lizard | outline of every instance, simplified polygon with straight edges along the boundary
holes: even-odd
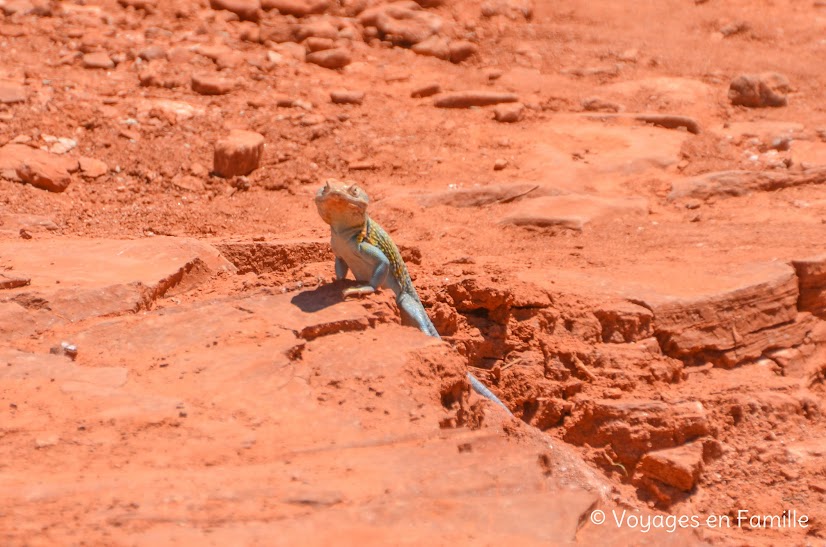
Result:
[[[390,288],[395,294],[403,325],[413,326],[430,336],[441,339],[425,310],[411,279],[406,265],[396,245],[386,231],[366,214],[369,198],[366,192],[355,183],[327,180],[314,197],[320,218],[331,227],[331,245],[335,258],[335,274],[337,280],[343,280],[351,270],[356,280],[366,284],[343,290],[343,298],[354,297],[371,294],[382,288]],[[467,378],[474,391],[499,405],[512,417],[510,410],[479,380],[471,373],[467,371]]]

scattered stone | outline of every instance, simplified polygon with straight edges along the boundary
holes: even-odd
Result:
[[[689,444],[675,448],[655,451],[647,454],[640,460],[638,471],[647,477],[652,478],[679,489],[687,492],[693,489],[700,475],[703,459],[703,445],[698,442]]]
[[[437,35],[434,35],[412,46],[412,50],[419,55],[435,57],[444,60],[448,59],[450,55],[450,45],[449,40],[445,37]]]
[[[365,96],[365,92],[353,90],[335,90],[330,93],[331,101],[335,104],[353,104],[358,105],[362,104]]]
[[[369,160],[356,160],[348,163],[348,169],[353,171],[374,170],[378,168],[378,166],[376,163]]]
[[[58,444],[60,439],[58,435],[54,434],[43,437],[38,437],[35,441],[35,448],[40,449],[46,448],[54,446]]]
[[[581,232],[588,223],[623,216],[643,216],[648,214],[648,204],[646,199],[641,197],[610,197],[568,194],[557,196],[542,197],[531,200],[502,219],[500,223],[521,226],[558,227]]]
[[[585,401],[577,405],[572,415],[566,421],[564,439],[576,445],[611,446],[622,464],[632,468],[645,454],[655,450],[674,448],[694,439],[708,435],[710,431],[708,417],[703,404],[697,401],[671,404],[653,400],[642,400],[620,401],[604,399]]]
[[[270,10],[274,9],[284,15],[292,15],[298,17],[304,17],[308,15],[324,13],[329,8],[331,4],[330,0],[261,0],[261,5],[264,10]]]
[[[95,69],[111,69],[115,67],[115,64],[108,54],[104,52],[93,52],[83,55],[82,62],[84,68]]]
[[[69,172],[77,169],[77,160],[66,159],[42,150],[31,148],[25,145],[15,144],[9,144],[0,149],[0,172],[7,171],[13,171],[21,181],[31,184],[36,187],[54,192],[63,192],[72,181]]]
[[[526,21],[531,19],[533,14],[533,4],[532,0],[487,0],[480,5],[480,12],[483,17],[491,18],[497,16],[503,16],[510,20],[524,19]]]
[[[154,12],[156,6],[157,0],[118,0],[118,2],[123,8],[131,7],[137,10],[141,10],[149,12]]]
[[[295,40],[300,42],[312,37],[334,40],[338,39],[338,28],[329,21],[323,20],[317,20],[307,23],[301,24],[295,27]]]
[[[159,61],[155,61],[144,68],[138,74],[138,78],[141,86],[146,87],[156,87],[168,89],[172,89],[186,85],[186,76],[178,70],[173,70],[165,66],[161,66]]]
[[[495,162],[493,167],[495,171],[499,171],[504,169],[508,166],[509,162],[505,159],[500,158],[495,161]]]
[[[247,175],[256,169],[260,164],[265,141],[264,136],[254,132],[242,130],[232,130],[227,138],[222,139],[216,143],[214,153],[214,164],[213,171],[220,176],[227,178],[235,176]]]
[[[375,28],[379,38],[389,41],[395,45],[409,47],[424,41],[442,30],[443,20],[439,15],[423,10],[416,3],[403,1],[375,6],[365,10],[359,16],[359,21],[365,28],[365,34],[370,28]],[[369,39],[369,33],[365,35],[365,39]]]
[[[460,63],[470,58],[478,53],[478,46],[470,41],[460,40],[450,43],[449,51],[449,60],[453,63]]]
[[[22,239],[26,240],[30,240],[34,237],[25,229],[21,228],[19,231],[19,235]]]
[[[724,37],[728,37],[748,31],[750,29],[750,25],[744,21],[735,21],[722,26],[719,30],[720,34]]]
[[[335,41],[329,38],[321,38],[313,36],[314,37],[307,38],[304,42],[309,52],[314,52],[332,49],[335,47]]]
[[[579,77],[590,77],[595,76],[606,77],[610,77],[618,75],[620,71],[620,65],[616,64],[611,65],[590,67],[579,67],[564,69],[560,72],[563,74],[567,74]]]
[[[85,157],[79,157],[79,163],[80,169],[84,177],[94,179],[104,175],[108,172],[108,165],[102,161],[93,158]]]
[[[72,150],[77,146],[77,142],[73,139],[65,137],[60,137],[55,140],[49,148],[49,151],[54,154],[61,155],[66,153]]]
[[[173,178],[172,182],[175,187],[181,190],[196,193],[201,193],[204,189],[204,184],[202,180],[196,176],[190,175],[178,175]]]
[[[583,99],[581,103],[584,110],[592,112],[608,112],[615,113],[620,112],[623,110],[622,106],[617,103],[594,97]]]
[[[31,280],[27,277],[15,276],[8,273],[0,272],[0,290],[17,288],[29,285]]]
[[[261,0],[210,0],[210,8],[218,10],[226,10],[236,14],[241,20],[256,21],[259,19],[259,11],[261,7]]]
[[[161,47],[156,45],[152,45],[142,50],[137,54],[139,58],[145,61],[149,61],[166,59],[167,54],[165,49]]]
[[[352,60],[350,52],[342,47],[332,49],[314,52],[307,54],[306,61],[329,69],[339,69],[350,64]]]
[[[638,121],[670,129],[684,128],[689,132],[693,134],[698,134],[701,132],[699,123],[693,118],[685,116],[665,114],[638,114],[633,117]]]
[[[25,87],[21,84],[9,81],[0,81],[0,104],[12,104],[25,102],[27,98]]]
[[[524,106],[520,103],[504,103],[496,106],[494,110],[494,119],[499,122],[506,123],[514,123],[519,121],[522,119],[524,111]]]
[[[223,78],[215,74],[205,73],[196,73],[191,76],[191,89],[197,93],[204,95],[223,95],[231,92],[235,84],[233,81]]]
[[[418,87],[411,91],[411,98],[423,98],[435,95],[441,92],[441,86],[436,83],[430,83]]]
[[[791,89],[788,79],[781,74],[772,72],[758,74],[742,75],[737,77],[730,83],[729,98],[733,105],[740,105],[753,108],[764,107],[779,107],[787,105],[787,94]]]
[[[77,346],[68,342],[63,341],[59,346],[55,346],[50,349],[50,353],[56,355],[64,355],[68,357],[74,361],[76,358],[78,353]]]
[[[444,94],[438,97],[434,101],[434,106],[442,108],[469,108],[475,106],[485,106],[503,103],[517,102],[518,98],[515,94],[503,92],[487,91],[463,91]]]

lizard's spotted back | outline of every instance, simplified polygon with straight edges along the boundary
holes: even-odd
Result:
[[[398,283],[403,292],[410,293],[417,296],[406,266],[396,245],[384,229],[377,223],[367,216],[364,228],[359,234],[357,238],[358,243],[366,242],[380,249],[390,263],[391,273]]]

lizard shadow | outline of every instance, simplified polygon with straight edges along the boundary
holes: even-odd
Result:
[[[344,301],[342,292],[346,287],[359,286],[362,284],[352,280],[340,280],[331,283],[327,283],[313,289],[300,292],[293,297],[290,302],[306,313],[313,313],[324,309],[333,305]]]

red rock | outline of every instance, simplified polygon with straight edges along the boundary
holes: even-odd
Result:
[[[514,94],[502,92],[488,91],[463,91],[448,93],[437,97],[434,101],[434,106],[442,108],[469,108],[475,106],[486,106],[501,103],[517,102],[519,97]]]
[[[520,103],[508,103],[506,104],[501,104],[496,106],[494,110],[494,117],[496,121],[506,123],[514,123],[520,121],[522,118],[524,110],[524,106]]]
[[[758,74],[748,74],[739,76],[730,83],[729,97],[732,104],[755,108],[762,107],[778,107],[787,105],[787,94],[791,89],[788,79],[781,74],[769,72]]]
[[[99,69],[110,69],[114,68],[115,64],[106,52],[93,52],[83,55],[82,62],[84,68]]]
[[[441,92],[441,86],[436,83],[430,83],[418,87],[411,91],[411,98],[422,98],[432,96],[437,94]]]
[[[313,21],[315,22],[301,24],[295,27],[295,36],[298,41],[303,41],[310,38],[320,38],[334,40],[338,39],[338,29],[329,22],[327,21]]]
[[[540,197],[526,201],[501,220],[501,223],[522,226],[557,227],[580,231],[589,223],[624,216],[644,216],[648,214],[648,204],[646,199],[641,197],[609,197],[580,194],[569,194],[567,195]]]
[[[298,17],[303,17],[312,14],[318,14],[323,13],[329,8],[331,4],[330,0],[261,0],[262,9],[269,10],[274,9],[285,15],[292,15]]]
[[[331,101],[335,104],[355,104],[357,105],[362,104],[365,96],[365,92],[353,90],[335,90],[330,93]]]
[[[693,489],[700,475],[703,459],[703,448],[701,443],[692,443],[675,448],[651,452],[643,456],[637,469],[642,474],[684,491],[689,491]]]
[[[231,92],[235,84],[233,81],[223,78],[215,74],[205,73],[197,73],[192,75],[191,80],[191,89],[197,93],[204,95],[223,95]]]
[[[0,149],[0,171],[13,170],[21,181],[31,184],[36,187],[54,192],[63,192],[71,182],[69,171],[77,169],[77,161],[59,156],[23,145],[15,144],[9,144]]]
[[[157,0],[118,0],[119,4],[124,7],[131,7],[149,12],[153,12],[156,7]]]
[[[31,279],[30,278],[13,275],[9,273],[4,273],[0,272],[0,290],[16,288],[25,286],[30,284]]]
[[[261,4],[260,0],[210,0],[210,8],[217,10],[226,10],[236,14],[241,20],[257,21],[259,18],[259,11],[261,8]]]
[[[84,177],[93,178],[97,178],[104,175],[108,172],[108,166],[102,161],[93,158],[85,157],[79,157],[79,163],[80,169]]]
[[[583,99],[581,103],[584,110],[594,112],[609,112],[614,113],[622,111],[622,106],[617,103],[609,101],[596,97],[592,97]]]
[[[445,37],[437,35],[434,35],[412,46],[411,50],[420,55],[434,57],[445,60],[449,58],[450,54],[450,49],[449,40]]]
[[[732,367],[745,360],[756,359],[770,349],[791,347],[801,344],[812,323],[810,314],[798,314],[798,280],[793,268],[786,264],[767,263],[740,266],[730,274],[720,273],[717,277],[720,285],[708,287],[705,291],[679,298],[640,294],[637,299],[654,312],[656,334],[664,353],[684,361],[700,364],[711,362],[724,367]]]
[[[331,49],[335,48],[335,42],[331,39],[327,38],[311,37],[305,40],[305,44],[309,52],[313,52]]]
[[[335,48],[333,49],[320,51],[309,53],[306,57],[306,61],[329,69],[339,69],[350,64],[352,60],[350,52],[342,48]]]
[[[166,50],[160,46],[152,45],[142,50],[138,53],[138,57],[146,61],[149,61],[161,59],[165,59],[167,56]]]
[[[265,140],[263,136],[254,132],[242,130],[232,130],[229,136],[217,142],[215,146],[213,171],[219,175],[227,178],[252,173],[260,164]]]
[[[803,311],[808,311],[820,316],[826,315],[826,254],[805,259],[794,260],[793,263],[798,279],[800,294],[798,302],[798,310]]]
[[[818,167],[797,172],[785,171],[755,171],[737,170],[712,172],[684,179],[679,179],[672,183],[672,190],[668,196],[670,201],[687,198],[707,199],[711,197],[721,197],[742,196],[757,191],[773,191],[785,188],[808,185],[818,185],[826,182],[826,167]]]
[[[618,401],[603,399],[585,401],[577,406],[565,425],[565,440],[578,445],[588,444],[592,446],[611,446],[623,465],[634,466],[647,453],[653,450],[673,448],[696,438],[708,435],[710,431],[709,419],[701,402],[687,402],[674,405],[652,400]]]
[[[0,81],[0,104],[11,104],[25,102],[27,98],[25,87],[21,84],[8,81]]]
[[[460,63],[477,54],[478,52],[478,46],[470,41],[460,40],[450,43],[449,51],[449,58],[452,63]]]
[[[519,19],[530,20],[533,14],[533,0],[487,0],[480,5],[481,14],[485,17],[504,16],[511,20],[515,20]]]
[[[380,38],[387,40],[397,45],[408,47],[419,43],[440,32],[443,26],[443,20],[439,15],[420,9],[420,6],[413,2],[395,2],[370,8],[359,14],[359,22],[365,27],[372,27],[376,29]]]

